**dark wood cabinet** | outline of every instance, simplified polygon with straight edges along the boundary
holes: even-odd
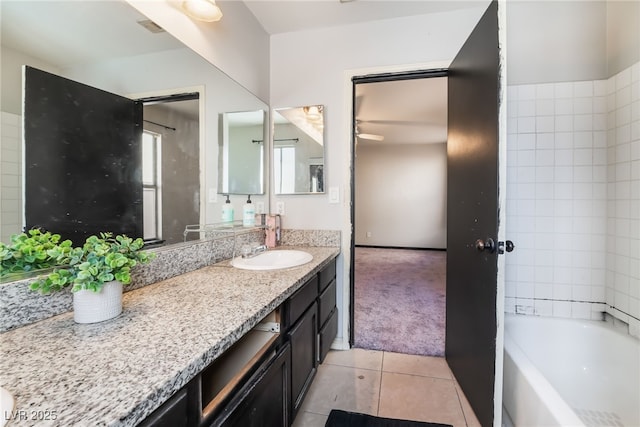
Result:
[[[311,304],[315,302],[318,295],[318,276],[316,275],[310,279],[288,299],[288,313],[286,325],[288,327],[292,327],[303,314]]]
[[[312,304],[290,329],[287,335],[288,340],[291,346],[291,353],[292,357],[291,368],[291,385],[292,421],[297,413],[311,384],[317,370],[317,305],[314,300]]]
[[[322,363],[329,351],[332,343],[337,335],[338,327],[338,313],[336,305],[336,260],[334,259],[319,272],[319,285],[318,308],[319,313],[318,318],[318,328],[319,332],[318,339],[318,362]]]
[[[197,374],[194,379],[142,422],[141,427],[202,427],[206,426],[223,427],[289,427],[297,414],[312,383],[319,365],[325,358],[337,334],[338,324],[338,311],[336,305],[336,262],[334,258],[264,320],[266,324],[247,333],[207,367]],[[263,327],[277,323],[279,328]]]
[[[322,363],[327,355],[335,338],[337,334],[338,327],[338,323],[337,308],[334,308],[326,321],[321,328],[319,332],[319,338],[318,342],[319,350],[319,357],[318,362]]]
[[[139,426],[142,427],[187,427],[194,424],[189,424],[189,416],[188,393],[186,387],[179,391],[166,402],[143,421]]]
[[[319,314],[319,325],[320,327],[326,323],[332,313],[336,308],[336,282],[334,279],[325,290],[320,294],[318,298]]]
[[[227,407],[210,425],[216,427],[289,427],[289,403],[290,399],[289,388],[289,377],[291,358],[291,346],[287,342],[274,356],[268,360],[237,394]]]

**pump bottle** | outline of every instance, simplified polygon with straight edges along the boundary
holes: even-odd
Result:
[[[250,195],[249,194],[246,202],[243,206],[243,227],[255,227],[255,208],[250,199]]]
[[[230,195],[226,195],[226,200],[222,207],[222,216],[221,218],[222,222],[228,223],[232,223],[234,219],[234,210],[233,206],[230,201],[229,196]]]

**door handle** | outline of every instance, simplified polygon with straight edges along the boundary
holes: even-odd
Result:
[[[495,242],[492,238],[488,238],[485,240],[479,239],[475,241],[475,246],[478,251],[488,251],[491,253],[495,252],[496,248],[496,246]]]
[[[504,241],[506,242],[499,241],[501,242],[498,242],[498,253],[500,254],[504,254],[505,250],[510,253],[511,252],[515,249],[515,246],[512,241],[508,240]]]

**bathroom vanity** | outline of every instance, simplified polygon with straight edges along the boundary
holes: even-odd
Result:
[[[299,267],[272,271],[249,271],[232,268],[227,260],[123,294],[124,311],[117,319],[97,324],[75,324],[70,312],[7,332],[2,334],[1,385],[12,393],[16,404],[8,425],[195,426],[290,426],[312,382],[318,365],[324,359],[337,332],[336,287],[336,259],[339,247],[301,247],[314,256],[312,261]]]

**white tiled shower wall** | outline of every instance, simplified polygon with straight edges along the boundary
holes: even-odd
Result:
[[[12,234],[19,233],[22,229],[22,216],[21,212],[22,200],[22,164],[21,147],[22,143],[21,132],[21,116],[5,112],[1,112],[0,119],[1,130],[0,153],[0,228],[2,232],[0,236],[0,241],[9,242]]]
[[[508,87],[507,234],[516,243],[516,250],[506,258],[506,306],[508,312],[561,317],[600,318],[607,312],[628,323],[632,334],[639,336],[640,320],[640,62],[607,80],[518,85]]]

